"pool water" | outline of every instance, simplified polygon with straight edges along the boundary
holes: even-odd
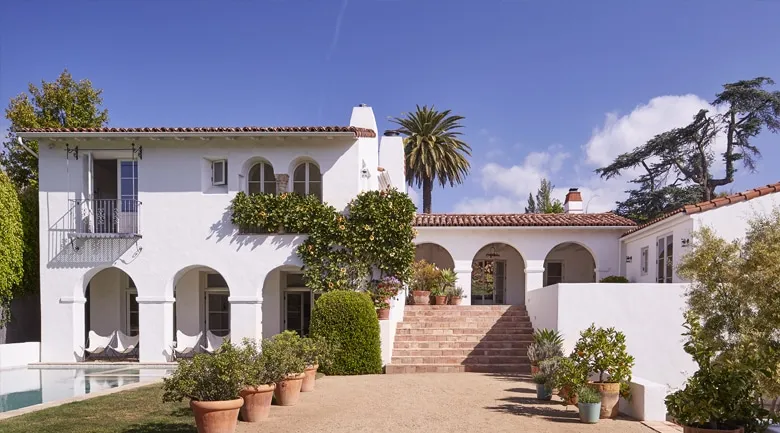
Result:
[[[170,373],[169,369],[159,369],[131,367],[108,366],[86,366],[82,368],[40,369],[26,367],[0,370],[0,413],[44,403],[67,399],[129,384],[154,380]]]

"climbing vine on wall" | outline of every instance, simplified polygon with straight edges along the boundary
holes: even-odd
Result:
[[[413,240],[416,233],[412,225],[416,207],[406,194],[393,189],[388,191],[368,191],[360,194],[350,202],[344,215],[331,206],[320,202],[314,197],[288,193],[277,195],[265,194],[247,195],[239,192],[231,203],[232,223],[249,232],[253,228],[268,233],[295,233],[308,234],[308,238],[300,245],[297,251],[303,262],[304,278],[308,287],[316,291],[347,290],[363,289],[372,277],[393,276],[404,282],[408,280],[415,252]]]

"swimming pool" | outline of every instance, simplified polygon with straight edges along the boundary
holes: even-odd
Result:
[[[49,402],[63,400],[108,389],[130,384],[155,380],[168,374],[172,370],[165,368],[141,368],[137,366],[87,366],[79,368],[72,367],[66,368],[39,368],[25,367],[0,370],[0,413]]]

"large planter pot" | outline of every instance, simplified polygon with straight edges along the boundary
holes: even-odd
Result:
[[[744,433],[744,428],[740,427],[736,429],[724,430],[718,430],[712,429],[683,426],[683,433]]]
[[[618,414],[618,406],[620,387],[620,383],[598,382],[592,382],[587,385],[600,392],[601,396],[601,403],[600,418],[616,418]]]
[[[273,395],[276,385],[272,384],[269,385],[262,385],[255,387],[247,387],[242,390],[240,394],[244,401],[244,403],[240,410],[241,419],[246,422],[258,422],[265,419],[269,416]]]
[[[538,373],[539,373],[540,369],[538,365],[533,365],[532,363],[531,368],[531,374],[532,376]]]
[[[235,431],[237,424],[239,411],[245,401],[241,398],[225,401],[191,401],[190,406],[193,412],[197,427],[198,433],[231,433]]]
[[[589,423],[591,424],[596,423],[600,420],[601,404],[599,403],[578,403],[580,421],[584,423]]]
[[[560,390],[558,395],[562,398],[567,405],[578,405],[578,397],[575,391],[568,386],[563,386]]]
[[[412,292],[415,305],[429,305],[430,301],[430,291],[421,291],[415,290]]]
[[[548,401],[552,399],[552,389],[547,387],[545,384],[536,384],[537,398],[539,400],[541,400]]]
[[[390,310],[389,308],[383,308],[381,309],[377,309],[377,315],[379,320],[389,320]]]
[[[462,299],[461,297],[457,296],[451,296],[450,299],[450,304],[453,305],[461,305]]]
[[[301,388],[301,392],[309,392],[314,391],[315,387],[316,373],[317,373],[318,365],[314,365],[306,368],[304,374],[305,376],[302,382]]]
[[[446,305],[447,303],[447,297],[446,295],[444,296],[435,296],[435,305]]]
[[[305,377],[305,372],[298,375],[290,375],[285,379],[277,383],[274,393],[276,404],[283,406],[290,406],[294,405],[298,402],[303,381]]]

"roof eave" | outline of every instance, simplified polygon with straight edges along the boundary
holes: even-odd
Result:
[[[629,240],[637,236],[634,236],[641,233],[645,233],[655,228],[662,227],[671,222],[674,223],[686,217],[692,216],[684,211],[680,211],[670,216],[657,221],[635,230],[635,231],[625,234],[621,236],[621,240]]]
[[[620,226],[577,225],[484,225],[480,226],[472,225],[438,225],[434,226],[428,225],[414,225],[415,228],[434,229],[499,229],[503,228],[510,229],[591,229],[614,230],[628,230],[636,227],[634,225]]]
[[[355,139],[359,138],[354,132],[348,131],[343,131],[333,132],[329,131],[293,132],[260,132],[255,132],[17,132],[14,134],[20,137],[33,139],[38,138],[147,138],[156,137],[163,138],[168,137],[172,138],[176,137],[185,138],[212,137],[282,137],[286,136],[297,137],[336,137],[351,138]]]

